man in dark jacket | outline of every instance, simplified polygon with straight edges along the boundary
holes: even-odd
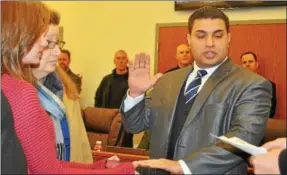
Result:
[[[176,53],[175,57],[177,61],[177,66],[172,68],[165,72],[165,73],[180,69],[181,68],[191,65],[192,61],[190,49],[188,45],[186,44],[181,44],[179,45],[178,45],[176,49]]]
[[[14,122],[10,106],[7,99],[1,91],[1,161],[1,173],[4,174],[28,174],[27,165],[26,159],[21,145],[15,132],[14,126]]]
[[[112,71],[112,73],[105,76],[102,80],[96,92],[95,97],[95,107],[106,108],[119,108],[124,97],[128,89],[128,66],[127,68],[128,58],[126,53],[124,50],[120,50],[115,53],[114,59],[114,63],[116,68]],[[123,140],[122,146],[127,147],[133,147],[133,134],[127,133],[125,132]]]
[[[259,65],[257,57],[255,53],[248,51],[250,52],[246,52],[241,55],[241,62],[242,66],[251,70],[252,71],[257,73],[258,71]],[[269,81],[272,86],[272,97],[271,102],[272,104],[269,117],[272,118],[274,117],[276,110],[277,99],[276,96],[276,87],[275,83],[270,80]]]

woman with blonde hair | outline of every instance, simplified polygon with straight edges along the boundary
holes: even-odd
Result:
[[[105,160],[95,162],[97,163],[87,165],[60,161],[57,157],[55,146],[55,133],[53,124],[51,119],[40,105],[36,89],[32,83],[33,79],[32,73],[30,69],[30,64],[39,64],[43,49],[48,46],[46,35],[50,19],[50,12],[43,3],[39,2],[15,1],[1,1],[1,21],[2,25],[1,36],[1,62],[3,70],[1,76],[2,80],[1,87],[10,104],[13,115],[15,129],[18,137],[23,148],[29,170],[31,174],[133,174],[135,169],[133,163],[123,163],[114,168],[106,168]]]

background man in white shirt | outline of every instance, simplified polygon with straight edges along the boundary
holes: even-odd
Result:
[[[169,73],[164,75],[160,74],[150,77],[150,65],[149,56],[143,53],[136,55],[135,62],[129,65],[129,88],[128,93],[121,107],[123,118],[123,123],[127,131],[137,133],[147,129],[151,129],[150,157],[155,160],[139,161],[139,165],[154,168],[157,174],[170,172],[176,174],[247,174],[247,166],[245,154],[215,139],[210,134],[229,137],[235,136],[257,146],[262,139],[271,104],[271,84],[264,78],[233,63],[228,56],[228,52],[231,35],[229,31],[229,19],[223,12],[213,7],[203,7],[194,12],[189,18],[187,39],[194,59],[193,65]],[[151,93],[147,96],[143,95],[149,88],[153,88]]]

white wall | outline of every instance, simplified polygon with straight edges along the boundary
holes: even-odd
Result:
[[[112,61],[114,53],[117,49],[122,49],[126,50],[131,60],[136,52],[146,52],[154,56],[155,48],[155,23],[171,23],[186,22],[192,11],[184,12],[174,11],[174,1],[168,1],[101,1],[88,2],[64,1],[46,1],[49,7],[61,13],[61,24],[64,28],[64,39],[66,43],[65,49],[69,49],[72,54],[72,58],[71,68],[75,73],[79,73],[83,75],[83,84],[81,96],[81,103],[82,107],[93,106],[94,102],[94,94],[103,76],[110,73],[114,66]],[[267,8],[259,8],[245,9],[227,10],[225,11],[231,20],[243,20],[286,19],[286,7],[269,7]]]

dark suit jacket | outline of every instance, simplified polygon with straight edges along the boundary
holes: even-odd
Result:
[[[272,86],[272,94],[271,105],[272,103],[269,117],[272,118],[274,117],[276,110],[277,103],[276,92],[276,87],[275,83],[269,80]]]
[[[15,132],[13,118],[10,106],[7,99],[1,91],[1,161],[1,173],[4,174],[28,174],[27,167],[26,159],[21,145]]]
[[[286,169],[286,158],[287,160],[286,155],[286,149],[285,149],[280,153],[279,158],[279,164],[280,172],[282,175],[286,175],[287,174]]]
[[[174,159],[179,160],[183,159],[193,174],[247,174],[247,165],[244,160],[245,155],[241,152],[230,146],[217,141],[210,134],[219,136],[224,135],[228,137],[235,136],[255,145],[259,145],[263,137],[271,105],[271,84],[266,79],[239,66],[234,64],[228,58],[208,79],[197,96],[189,113],[175,146]],[[170,139],[172,123],[174,119],[175,108],[182,84],[188,75],[192,67],[189,66],[166,74],[156,83],[150,95],[140,102],[127,112],[123,112],[124,106],[123,102],[121,109],[123,116],[123,123],[127,131],[137,133],[150,128],[151,132],[150,153],[150,158],[166,158]]]
[[[179,66],[175,66],[177,67],[174,67],[166,71],[165,73],[171,72],[177,70],[181,68]]]

